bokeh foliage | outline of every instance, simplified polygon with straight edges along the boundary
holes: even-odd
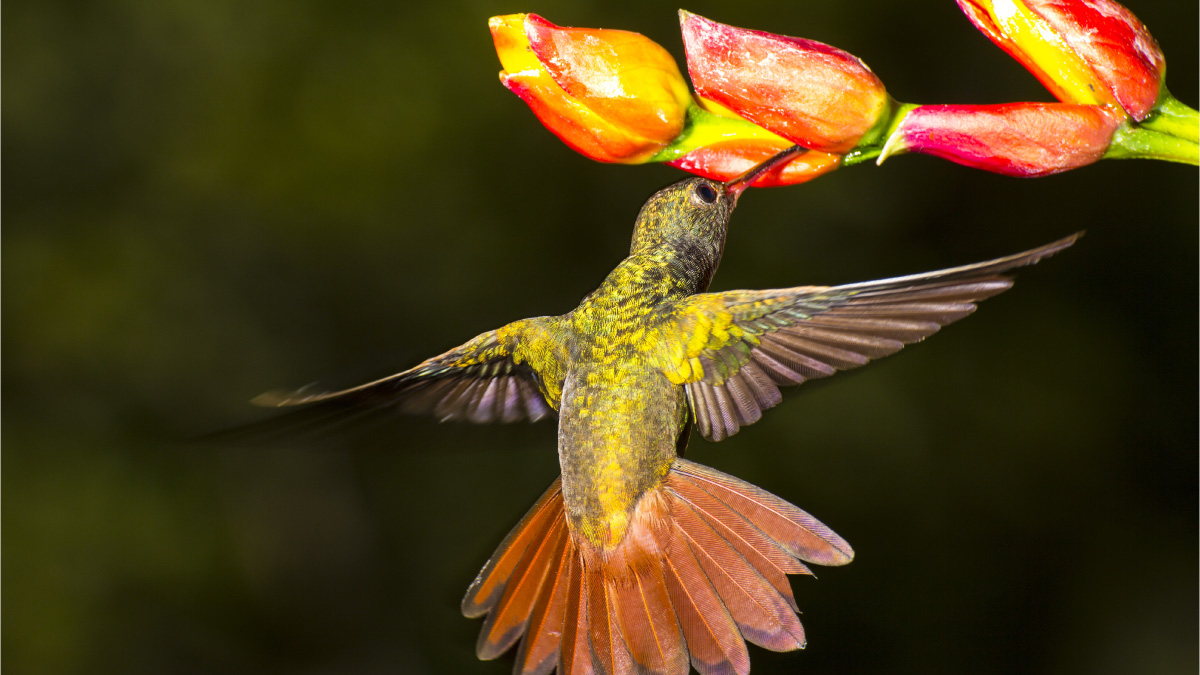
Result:
[[[492,14],[534,10],[561,24],[629,28],[649,35],[682,57],[673,6],[647,2],[543,4],[119,0],[6,4],[3,28],[3,665],[9,673],[320,672],[503,673],[511,662],[477,663],[472,652],[478,623],[458,617],[459,596],[499,540],[556,473],[553,424],[478,429],[411,418],[345,437],[264,449],[191,446],[182,439],[255,417],[244,401],[263,390],[317,380],[336,386],[398,370],[516,317],[567,311],[625,254],[634,215],[645,196],[680,175],[667,167],[595,165],[565,149],[500,84],[485,20]],[[795,583],[811,644],[803,654],[752,653],[754,672],[1195,672],[1197,668],[1197,175],[1192,167],[1114,160],[1046,180],[1009,180],[922,157],[899,157],[882,167],[852,167],[799,187],[751,192],[736,214],[717,289],[857,281],[942,267],[1018,251],[1087,227],[1076,248],[1020,275],[1016,289],[983,305],[978,315],[882,363],[805,388],[758,424],[718,446],[694,440],[689,456],[768,488],[814,513],[856,546],[856,562]],[[904,101],[973,103],[1050,99],[1030,76],[972,29],[952,3],[694,3],[688,9],[728,23],[823,40],[863,57]],[[1196,104],[1196,3],[1130,0],[1168,54],[1168,85],[1183,102]]]

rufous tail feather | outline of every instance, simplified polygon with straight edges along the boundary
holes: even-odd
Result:
[[[497,658],[523,637],[513,671],[518,675],[545,675],[556,668],[560,675],[650,673],[665,675],[686,675],[690,666],[705,675],[749,673],[746,640],[771,650],[782,651],[804,648],[805,639],[787,574],[811,574],[803,562],[838,566],[852,561],[853,551],[841,537],[795,506],[753,485],[690,461],[677,459],[664,482],[639,500],[625,538],[611,550],[602,550],[573,535],[567,524],[559,480],[553,484],[503,542],[467,592],[461,608],[468,617],[487,615],[476,650],[481,659]]]

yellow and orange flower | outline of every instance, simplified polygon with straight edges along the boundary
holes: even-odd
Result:
[[[493,17],[488,23],[504,70],[500,74],[501,82],[528,104],[542,123],[572,148],[593,159],[607,162],[642,163],[673,141],[682,131],[692,99],[687,84],[670,54],[658,44],[637,33],[615,30],[559,27],[532,13]]]
[[[1159,99],[1165,70],[1165,57],[1147,28],[1125,7],[1112,0],[957,0],[960,7],[973,24],[996,44],[1020,62],[1062,102],[1105,105],[1114,104],[1135,120],[1142,121],[1149,115]]]

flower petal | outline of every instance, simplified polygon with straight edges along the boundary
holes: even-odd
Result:
[[[575,151],[597,161],[620,163],[634,163],[642,161],[658,149],[659,145],[628,134],[575,100],[563,94],[561,88],[548,77],[525,73],[512,74],[501,72],[501,82],[528,105],[544,126]]]
[[[632,133],[663,144],[674,139],[682,129],[687,108],[691,103],[691,94],[673,58],[664,48],[642,35],[627,31],[558,27],[533,14],[526,21],[526,30],[532,51],[558,84],[570,95],[606,119]]]
[[[740,175],[788,147],[789,143],[760,139],[736,139],[716,143],[697,148],[681,158],[668,162],[672,166],[714,180],[726,181]],[[782,167],[771,171],[755,182],[754,187],[772,187],[802,183],[839,168],[842,156],[811,150],[798,156]]]

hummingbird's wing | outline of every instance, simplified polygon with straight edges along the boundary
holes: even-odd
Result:
[[[250,434],[237,434],[254,437],[262,435],[254,432],[278,430],[288,433],[298,430],[323,429],[373,413],[392,412],[435,415],[439,420],[467,421],[476,423],[530,421],[543,419],[554,412],[539,389],[534,371],[523,358],[521,340],[527,326],[539,319],[529,319],[481,334],[468,342],[427,360],[413,368],[366,384],[338,391],[312,391],[310,386],[296,391],[274,391],[257,396],[252,403],[263,407],[296,408],[295,419],[277,419],[249,427]]]
[[[697,429],[709,440],[720,441],[757,420],[783,399],[778,386],[793,385],[855,367],[895,352],[974,312],[977,302],[1010,288],[1013,280],[1004,272],[1035,263],[1074,244],[1081,232],[1042,247],[1003,258],[955,268],[876,281],[843,285],[697,294],[678,303],[659,357],[664,371],[672,382],[684,385]]]

